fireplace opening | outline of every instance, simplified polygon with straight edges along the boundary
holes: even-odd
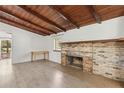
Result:
[[[82,69],[83,69],[83,58],[80,56],[71,55],[67,55],[67,64],[74,67],[78,67]]]

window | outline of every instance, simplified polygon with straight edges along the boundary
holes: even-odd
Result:
[[[60,39],[58,38],[54,38],[54,50],[61,50]]]
[[[0,49],[1,48],[0,52],[1,50],[1,57],[0,58],[5,59],[6,58],[10,58],[11,50],[11,41],[9,40],[2,40],[0,41],[1,43],[0,47],[1,45]]]
[[[60,45],[61,39],[61,35],[57,35],[59,36],[54,36],[54,50],[59,50],[60,52],[61,48],[61,43]]]
[[[2,40],[1,43],[1,52],[4,53],[10,53],[11,49],[11,42],[8,40]]]

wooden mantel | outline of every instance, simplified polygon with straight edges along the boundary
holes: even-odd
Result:
[[[114,41],[115,42],[120,41],[124,41],[124,38],[118,38],[116,39],[110,39],[98,40],[92,40],[82,41],[84,40],[80,41],[72,41],[68,42],[70,41],[66,42],[62,42],[59,44],[68,44],[77,43],[81,43],[86,42],[84,43],[93,42],[110,42]]]

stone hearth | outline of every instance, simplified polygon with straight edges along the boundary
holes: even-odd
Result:
[[[83,63],[82,61],[83,67],[83,71],[90,72],[96,74],[97,74],[113,79],[117,80],[124,81],[124,42],[122,41],[106,41],[102,42],[89,42],[67,43],[63,43],[62,45],[61,60],[61,64],[65,66],[67,65],[67,59],[68,51],[77,55],[80,55],[83,59]]]

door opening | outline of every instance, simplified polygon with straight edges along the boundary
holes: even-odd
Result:
[[[8,40],[4,39],[0,41],[1,43],[1,60],[6,59],[10,59],[11,57],[11,40]]]
[[[0,64],[3,63],[13,63],[11,62],[12,58],[12,35],[9,33],[8,33],[1,31],[0,34]]]

